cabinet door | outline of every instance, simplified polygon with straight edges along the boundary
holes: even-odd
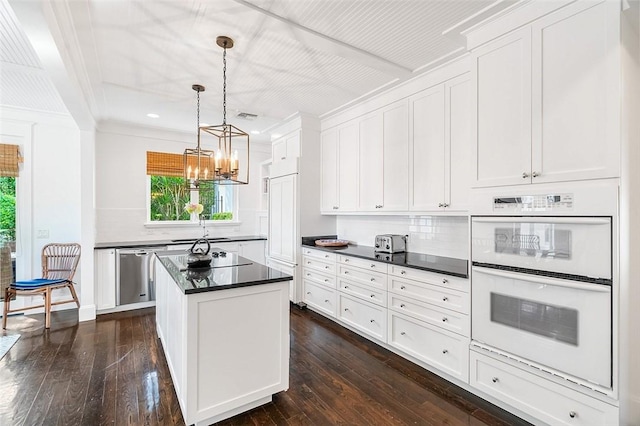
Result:
[[[115,307],[116,299],[116,253],[115,249],[104,249],[102,250],[95,250],[94,254],[95,268],[94,274],[95,284],[96,306],[96,310],[110,309]]]
[[[285,139],[282,138],[273,142],[272,147],[272,162],[280,161],[286,159],[287,153],[287,147]]]
[[[407,211],[409,194],[408,187],[409,182],[408,163],[409,135],[408,106],[408,100],[403,100],[384,108],[382,112],[383,134],[383,196],[381,209],[387,211]]]
[[[383,202],[383,187],[384,183],[383,164],[384,149],[383,144],[383,124],[381,111],[377,111],[364,117],[360,120],[359,127],[360,144],[359,145],[359,161],[362,166],[359,171],[359,183],[358,206],[358,211],[378,211],[382,208]]]
[[[533,139],[532,162],[533,182],[544,182],[613,177],[619,176],[620,149],[619,62],[618,45],[620,36],[619,3],[606,1],[596,4],[592,1],[576,3],[547,16],[533,24]]]
[[[411,138],[409,162],[410,172],[410,204],[409,209],[413,211],[427,211],[438,210],[444,202],[445,154],[445,96],[444,85],[438,85],[414,96],[409,100],[411,115],[410,123],[411,129]]]
[[[446,96],[446,138],[447,144],[445,150],[445,199],[444,203],[447,211],[464,211],[469,209],[470,181],[470,171],[472,163],[471,152],[471,119],[470,78],[468,74],[449,81],[445,84]]]
[[[338,193],[338,134],[336,129],[331,129],[322,133],[321,138],[321,211],[328,213],[335,213],[339,206]]]
[[[296,231],[297,227],[296,214],[296,179],[297,175],[291,175],[277,178],[271,179],[269,230],[269,255],[278,260],[292,263],[296,263]]]
[[[358,159],[359,139],[359,129],[357,121],[353,121],[344,125],[338,129],[338,179],[337,183],[338,189],[338,212],[344,211],[349,212],[356,211],[358,204],[358,177],[359,163]]]
[[[531,163],[531,29],[527,27],[476,49],[472,54],[472,80],[474,84],[475,106],[476,110],[473,116],[476,138],[473,145],[474,173],[474,186],[478,187],[530,183]]]
[[[288,158],[299,157],[300,153],[300,132],[298,131],[286,135],[272,143],[272,162],[276,162],[284,160]]]

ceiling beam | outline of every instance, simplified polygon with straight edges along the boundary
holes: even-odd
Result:
[[[294,32],[297,38],[306,45],[320,51],[339,56],[377,70],[399,79],[403,79],[412,75],[412,70],[409,69],[366,51],[333,38],[292,21],[253,4],[245,0],[234,0],[235,2],[260,13],[273,21],[284,25]]]
[[[34,1],[8,0],[26,35],[34,49],[44,69],[49,76],[68,110],[76,123],[81,130],[93,130],[95,126],[95,121],[90,111],[82,91],[76,73],[71,65],[71,60],[68,54],[64,49],[64,39],[54,17],[49,1]]]

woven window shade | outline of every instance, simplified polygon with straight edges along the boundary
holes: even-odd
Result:
[[[6,144],[0,144],[0,176],[11,177],[19,177],[19,164],[23,162],[23,158],[20,154],[19,147],[18,145]]]
[[[180,177],[184,177],[184,156],[181,154],[155,152],[147,151],[147,175],[169,176]],[[209,171],[209,177],[214,169],[213,159],[208,159],[205,157],[201,157],[201,162],[200,167],[203,171],[206,167]],[[189,164],[194,171],[197,166],[197,161],[195,157],[189,157]]]

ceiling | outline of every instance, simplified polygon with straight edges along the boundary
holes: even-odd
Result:
[[[197,83],[207,87],[201,95],[201,122],[219,125],[222,121],[222,49],[215,44],[217,35],[227,35],[235,39],[235,47],[227,52],[227,121],[247,131],[261,131],[252,138],[268,140],[268,128],[299,111],[319,116],[381,89],[412,77],[464,52],[460,42],[443,35],[443,31],[498,2],[508,7],[514,1],[476,0],[161,0],[56,0],[44,1],[0,0],[0,104],[24,108],[55,112],[72,111],[59,81],[60,75],[40,41],[42,22],[35,17],[34,6],[44,20],[63,64],[94,121],[113,120],[181,130],[196,129],[196,96],[190,85]],[[258,119],[246,120],[235,116],[240,112],[256,114]],[[147,117],[148,112],[158,114],[156,119]]]

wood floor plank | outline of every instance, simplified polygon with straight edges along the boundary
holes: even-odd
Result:
[[[52,316],[52,329],[46,332],[42,327],[42,316],[11,318],[11,325],[23,335],[0,363],[0,425],[168,425],[185,425],[161,344],[157,338],[154,308],[99,316],[96,321],[78,324],[76,311],[55,312]],[[490,404],[430,372],[311,311],[291,308],[290,390],[274,394],[272,402],[220,422],[228,426],[259,424],[264,425],[402,425],[406,424],[470,426],[491,425],[527,425],[524,421]]]

